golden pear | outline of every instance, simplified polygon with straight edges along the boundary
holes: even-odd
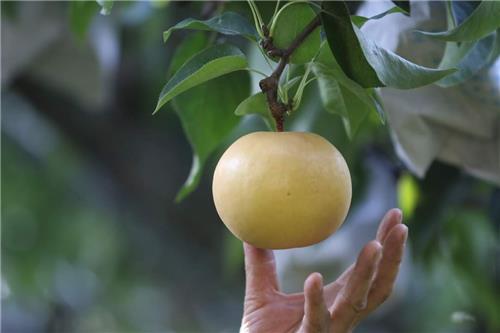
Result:
[[[320,242],[335,232],[345,219],[350,205],[352,190],[349,170],[341,153],[330,143],[319,135],[301,132],[256,132],[241,137],[227,149],[217,164],[213,179],[213,197],[218,214],[224,223],[236,237],[259,248],[280,249],[308,246]]]

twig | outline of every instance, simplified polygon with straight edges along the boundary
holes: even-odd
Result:
[[[269,35],[269,31],[267,27],[263,25],[262,29],[265,37],[261,44],[262,46],[269,56],[280,58],[278,65],[271,75],[260,81],[259,85],[262,91],[265,95],[272,115],[276,122],[277,131],[281,132],[284,128],[283,124],[285,115],[286,112],[291,109],[291,105],[288,105],[278,100],[278,89],[280,78],[288,62],[290,57],[293,53],[315,29],[321,25],[320,15],[318,15],[313,19],[295,39],[288,48],[284,49],[277,48],[273,43],[272,39]]]

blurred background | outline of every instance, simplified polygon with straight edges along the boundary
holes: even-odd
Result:
[[[243,118],[207,163],[198,189],[180,203],[173,203],[177,192],[187,178],[192,160],[191,149],[178,116],[169,106],[152,116],[161,87],[167,82],[170,63],[177,45],[190,36],[191,32],[175,32],[167,44],[162,43],[162,32],[186,17],[204,18],[213,11],[209,2],[115,2],[110,15],[99,15],[100,6],[93,2],[1,2],[1,56],[2,258],[1,287],[3,332],[237,332],[241,318],[244,283],[242,244],[229,233],[219,219],[212,202],[211,181],[214,166],[222,151],[236,138],[248,132],[265,129],[263,121],[251,116]],[[323,243],[304,249],[277,251],[278,269],[284,290],[299,291],[307,272],[320,271],[331,281],[350,264],[365,241],[373,238],[378,224],[386,210],[397,205],[402,208],[410,231],[409,245],[396,290],[390,300],[359,327],[358,332],[498,332],[500,328],[500,157],[500,66],[498,61],[453,91],[433,86],[409,92],[381,91],[389,121],[384,126],[371,114],[352,141],[346,137],[340,117],[323,112],[315,84],[310,85],[301,109],[286,122],[289,130],[311,130],[331,140],[347,158],[353,180],[353,202],[349,217],[340,231]],[[413,53],[392,38],[388,39],[401,54],[435,66],[443,45]],[[417,17],[430,18],[443,7],[437,2],[425,10],[412,9]],[[258,51],[238,41],[255,66],[259,67]],[[250,17],[245,2],[232,2],[225,5]],[[258,2],[263,13],[273,12],[274,3]],[[358,3],[350,3],[351,11],[368,10]]]

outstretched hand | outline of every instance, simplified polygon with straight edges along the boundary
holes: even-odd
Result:
[[[271,332],[275,333],[288,332],[316,333],[325,332],[343,333],[352,331],[356,324],[386,300],[390,295],[399,269],[408,232],[407,227],[403,224],[401,211],[393,208],[384,217],[377,231],[376,239],[365,245],[354,264],[349,267],[338,279],[323,287],[323,277],[318,273],[310,274],[304,284],[303,293],[289,294],[282,293],[279,289],[273,252],[269,250],[259,249],[245,243],[246,290],[241,332]]]

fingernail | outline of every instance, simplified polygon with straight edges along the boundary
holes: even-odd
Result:
[[[403,242],[406,242],[408,237],[408,230],[409,230],[407,225],[403,224],[404,229],[404,233],[403,231],[402,236]]]
[[[402,209],[396,208],[395,209],[395,217],[399,223],[401,223],[403,218],[403,214],[401,210]]]
[[[323,286],[323,277],[321,273],[317,272],[315,273],[314,273],[318,278],[319,283],[319,287],[322,288]]]

